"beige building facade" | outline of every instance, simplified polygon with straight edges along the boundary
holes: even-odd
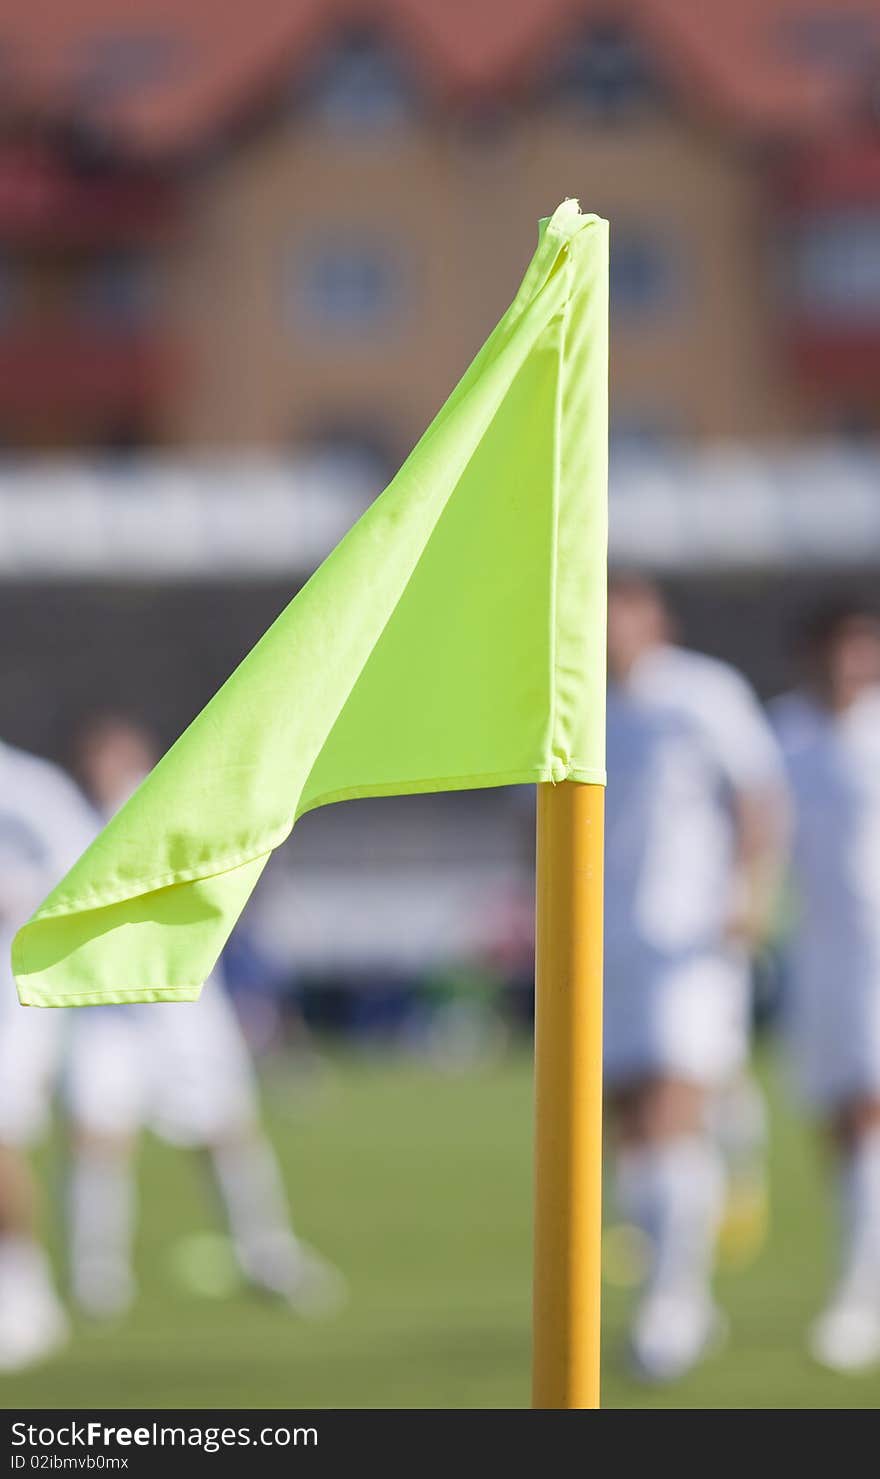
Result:
[[[175,328],[187,351],[160,438],[176,444],[299,444],[337,435],[370,440],[400,457],[424,428],[509,300],[532,249],[537,219],[570,193],[612,222],[612,417],[615,432],[626,439],[777,437],[803,431],[809,413],[784,361],[769,269],[772,246],[762,175],[747,152],[681,118],[658,115],[610,130],[552,110],[504,122],[480,135],[467,127],[437,123],[345,138],[309,123],[275,125],[236,148],[191,188],[185,230],[167,262],[167,286]]]
[[[880,276],[864,266],[880,254],[880,144],[859,173],[835,166],[818,195],[792,207],[784,183],[820,137],[791,80],[745,65],[730,75],[755,95],[731,93],[720,51],[704,50],[704,69],[680,67],[675,34],[651,26],[651,6],[629,7],[630,27],[581,17],[513,87],[493,53],[447,27],[447,91],[427,79],[432,52],[401,41],[395,29],[402,16],[441,23],[414,0],[387,0],[387,26],[329,33],[249,82],[248,105],[221,101],[206,113],[199,78],[155,115],[123,96],[133,123],[164,119],[161,141],[96,153],[93,134],[39,130],[24,152],[14,131],[0,141],[0,440],[8,446],[198,449],[249,446],[366,459],[384,474],[406,455],[510,299],[533,246],[537,219],[570,194],[612,224],[612,436],[622,444],[777,438],[880,428],[880,398],[869,365],[880,344]],[[198,105],[201,133],[190,138],[180,121]],[[670,2],[669,9],[699,28],[696,11]],[[472,80],[477,54],[484,55],[484,81]],[[785,118],[775,118],[776,99],[788,99]]]

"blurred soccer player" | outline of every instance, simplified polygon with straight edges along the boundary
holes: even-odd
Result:
[[[852,1371],[880,1361],[880,616],[854,605],[822,612],[809,627],[806,645],[807,671],[802,689],[777,701],[774,710],[795,804],[794,873],[799,904],[792,948],[789,1026],[804,1093],[826,1121],[839,1154],[842,1254],[839,1278],[827,1308],[811,1329],[812,1353],[826,1366]]]
[[[617,1193],[621,1214],[644,1235],[649,1265],[631,1326],[631,1353],[638,1372],[652,1380],[681,1376],[713,1343],[721,1328],[709,1282],[725,1190],[724,1158],[709,1124],[713,1097],[725,1093],[741,1074],[747,1053],[750,949],[762,933],[779,868],[784,824],[783,781],[776,745],[755,696],[740,675],[724,663],[671,644],[668,613],[657,589],[640,576],[613,579],[609,599],[609,653],[605,1057],[607,1092],[617,1147]]]
[[[93,1315],[112,1315],[125,1308],[132,1296],[131,1248],[134,1197],[132,1150],[137,1131],[146,1122],[171,1143],[205,1150],[227,1217],[241,1271],[252,1285],[286,1300],[300,1315],[329,1314],[340,1301],[345,1287],[341,1276],[292,1232],[281,1176],[274,1153],[260,1125],[254,1070],[232,1007],[215,970],[197,1002],[96,1009],[78,1014],[72,1035],[68,1076],[68,1106],[75,1130],[70,1202],[72,1291],[79,1305]],[[156,756],[149,736],[125,716],[95,717],[77,736],[75,770],[88,795],[105,818],[119,807],[151,768]]]
[[[66,1335],[66,1320],[54,1290],[49,1265],[36,1233],[36,1188],[24,1153],[45,1128],[65,1014],[19,1007],[8,962],[14,933],[92,839],[94,825],[91,811],[65,775],[47,762],[0,742],[0,935],[4,962],[0,1019],[0,1370],[19,1369],[50,1354]]]

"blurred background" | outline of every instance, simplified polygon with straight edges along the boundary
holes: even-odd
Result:
[[[0,732],[5,740],[67,764],[71,731],[92,711],[112,707],[144,719],[166,745],[179,733],[400,464],[512,296],[536,239],[536,222],[568,194],[612,221],[611,561],[660,575],[688,643],[736,663],[767,698],[788,684],[791,631],[819,597],[876,595],[880,550],[880,10],[878,0],[366,0],[58,0],[52,11],[5,0],[0,5]],[[211,1213],[176,1151],[148,1139],[142,1154],[139,1304],[113,1329],[77,1328],[75,1342],[51,1364],[0,1385],[8,1405],[514,1405],[526,1401],[528,1372],[532,797],[516,790],[352,803],[305,817],[267,870],[227,974],[264,1077],[268,1123],[282,1157],[298,1220],[348,1273],[352,1303],[335,1324],[307,1329],[227,1286]],[[773,1104],[774,1219],[769,1243],[753,1266],[721,1275],[734,1335],[726,1354],[675,1391],[645,1396],[616,1369],[622,1291],[608,1285],[608,1404],[877,1406],[874,1383],[819,1374],[801,1353],[801,1328],[827,1279],[826,1214],[813,1145],[780,1088],[771,1031],[759,1058]],[[41,1155],[48,1228],[54,1229],[63,1129]]]

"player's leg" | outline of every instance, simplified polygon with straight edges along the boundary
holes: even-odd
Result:
[[[725,1162],[709,1126],[708,1105],[715,1091],[741,1068],[745,1056],[748,981],[740,959],[721,953],[660,966],[650,960],[618,982],[612,969],[606,983],[605,1067],[611,1126],[616,1139],[617,1195],[622,1216],[639,1230],[648,1252],[648,1268],[631,1326],[631,1349],[637,1368],[650,1379],[671,1379],[689,1369],[713,1342],[722,1325],[712,1297],[711,1278],[725,1187]]]
[[[49,1261],[38,1234],[38,1191],[27,1159],[27,1149],[43,1131],[47,1118],[61,1022],[55,1014],[24,1010],[10,1002],[0,1025],[0,1370],[17,1370],[49,1356],[67,1337],[67,1321],[57,1295]]]
[[[828,1305],[810,1330],[810,1346],[815,1357],[823,1364],[838,1370],[860,1370],[880,1361],[880,1095],[858,1095],[839,1106],[832,1119],[832,1131],[839,1158],[839,1208],[841,1239],[840,1269],[837,1282]]]
[[[717,1089],[708,1106],[709,1126],[723,1157],[727,1181],[725,1205],[719,1236],[719,1255],[723,1263],[733,1268],[742,1268],[752,1261],[764,1243],[769,1222],[769,1200],[767,1178],[767,1112],[763,1094],[753,1075],[744,1068]]]
[[[835,1153],[839,1235],[839,1270],[826,1306],[810,1328],[808,1340],[813,1357],[833,1369],[858,1370],[880,1360],[880,982],[875,974],[851,967],[842,971],[834,952],[802,948],[797,958],[786,1015],[789,1043],[803,1096],[827,1129]]]
[[[209,981],[197,1003],[153,1007],[151,1021],[161,1038],[162,1080],[154,1114],[155,1129],[173,1143],[201,1148],[206,1152],[231,1233],[239,1265],[249,1282],[263,1291],[288,1301],[303,1314],[328,1313],[339,1304],[344,1292],[343,1278],[294,1234],[282,1176],[273,1147],[261,1124],[254,1070],[231,1004],[217,981]]]
[[[719,1317],[712,1298],[711,1281],[716,1236],[723,1204],[724,1168],[716,1143],[706,1132],[706,1092],[700,1084],[670,1077],[656,1077],[616,1088],[611,1097],[612,1120],[617,1140],[617,1195],[622,1215],[642,1233],[648,1250],[648,1269],[631,1329],[632,1354],[639,1371],[649,1379],[671,1379],[682,1374],[707,1350],[719,1328]]]
[[[145,1098],[143,1014],[133,1008],[97,1008],[78,1014],[69,1037],[65,1102],[71,1122],[71,1151],[68,1172],[68,1250],[71,1293],[78,1306],[94,1318],[109,1318],[120,1314],[131,1304],[135,1291],[132,1257],[136,1194],[133,1159],[135,1140],[143,1117]]]
[[[136,1287],[132,1264],[132,1247],[136,1197],[133,1167],[133,1142],[123,1137],[92,1135],[80,1125],[75,1128],[68,1182],[69,1269],[71,1297],[83,1312],[97,1319],[113,1318],[123,1313],[133,1302]]]

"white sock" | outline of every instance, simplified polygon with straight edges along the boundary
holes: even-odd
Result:
[[[260,1282],[281,1288],[293,1281],[298,1255],[298,1244],[291,1226],[287,1202],[279,1166],[271,1146],[261,1134],[255,1134],[244,1140],[212,1148],[212,1162],[239,1260],[246,1274]]]
[[[749,1178],[761,1173],[766,1153],[767,1129],[767,1112],[762,1094],[752,1079],[744,1075],[720,1091],[710,1102],[708,1117],[709,1127],[723,1155],[730,1175],[739,1178]]]
[[[19,1234],[0,1234],[0,1305],[11,1299],[23,1302],[34,1302],[44,1305],[54,1305],[57,1301],[49,1260],[43,1248],[31,1237]]]
[[[77,1148],[72,1165],[69,1198],[71,1279],[75,1296],[86,1306],[94,1308],[104,1305],[109,1313],[114,1306],[126,1303],[130,1295],[132,1283],[131,1263],[134,1217],[135,1190],[131,1159],[128,1153],[86,1148]]]
[[[843,1227],[843,1251],[841,1275],[837,1296],[841,1301],[872,1304],[880,1309],[880,1128],[875,1128],[859,1140],[843,1167],[840,1186]]]
[[[649,1294],[708,1299],[715,1242],[723,1199],[724,1181],[722,1161],[712,1141],[692,1134],[657,1144],[623,1150],[618,1157],[617,1178],[618,1198],[622,1214],[645,1234],[652,1251],[646,1290]]]

